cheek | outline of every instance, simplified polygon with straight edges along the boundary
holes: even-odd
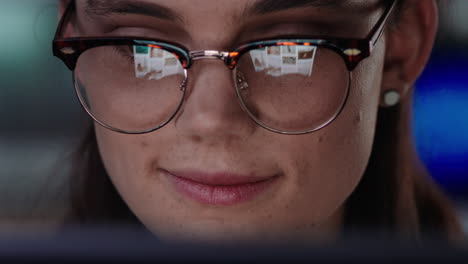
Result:
[[[132,177],[130,175],[125,177],[123,174],[131,171],[135,171],[139,166],[138,161],[141,154],[135,150],[135,145],[132,139],[132,136],[126,135],[120,135],[97,125],[96,126],[95,130],[100,153],[106,169],[112,179],[117,178],[117,180],[121,180]]]
[[[148,153],[149,147],[141,137],[143,136],[120,134],[109,130],[98,125],[97,124],[95,129],[98,145],[102,160],[110,179],[115,186],[119,193],[129,205],[132,211],[134,206],[138,207],[141,201],[149,201],[151,198],[145,193],[147,180],[147,160],[150,153]]]
[[[363,175],[371,152],[374,129],[374,117],[358,112],[341,117],[327,128],[317,133],[316,137],[303,143],[286,143],[282,149],[284,155],[282,159],[284,163],[283,167],[292,180],[290,188],[295,194],[289,203],[294,205],[290,214],[300,218],[302,208],[313,208],[305,219],[312,219],[320,223],[324,221],[336,211],[353,191]]]
[[[170,129],[164,128],[155,133],[151,133],[143,135],[129,135],[116,133],[100,126],[96,125],[95,129],[98,145],[102,160],[111,181],[120,195],[131,210],[142,223],[155,233],[164,233],[164,230],[174,228],[173,224],[179,223],[187,217],[181,211],[180,201],[170,199],[164,184],[159,177],[155,177],[153,165],[169,153],[175,154],[174,144],[168,143],[168,139],[174,138],[174,131]]]
[[[288,137],[278,141],[281,145],[278,152],[279,159],[290,175],[295,175],[292,189],[301,190],[295,198],[295,203],[302,203],[301,207],[315,208],[317,214],[316,219],[324,219],[332,214],[335,209],[341,205],[353,191],[360,180],[366,168],[371,153],[375,130],[381,82],[382,61],[369,61],[364,61],[353,73],[353,79],[349,97],[345,107],[340,115],[333,122],[323,129],[302,138],[298,137]]]

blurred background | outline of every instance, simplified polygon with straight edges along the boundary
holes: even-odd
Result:
[[[71,74],[58,59],[52,56],[51,43],[57,21],[57,0],[0,0],[0,7],[0,230],[8,230],[11,225],[33,222],[41,225],[59,217],[65,207],[67,160],[77,142],[79,133],[83,127],[85,117],[75,97],[71,84]],[[468,9],[468,0],[449,0],[443,2],[440,29],[435,49],[428,66],[416,85],[414,100],[414,135],[419,155],[437,182],[454,201],[468,231],[468,18],[465,13]]]

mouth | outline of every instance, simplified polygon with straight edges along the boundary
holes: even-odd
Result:
[[[274,175],[267,177],[260,177],[249,175],[241,175],[222,172],[214,173],[206,173],[190,171],[177,172],[164,170],[160,169],[168,178],[175,190],[184,196],[203,204],[214,205],[222,205],[224,206],[233,205],[252,200],[272,187],[273,183],[279,178],[279,175]]]

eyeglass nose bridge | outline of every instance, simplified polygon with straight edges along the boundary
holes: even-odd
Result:
[[[214,50],[201,50],[199,51],[193,51],[189,53],[190,58],[195,61],[195,60],[206,59],[217,59],[222,60],[226,63],[228,58],[229,58],[229,52],[220,51]]]

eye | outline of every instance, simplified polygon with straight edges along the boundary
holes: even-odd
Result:
[[[131,61],[133,61],[135,52],[138,52],[139,48],[139,46],[129,45],[114,45],[116,46],[112,46],[114,51],[120,56],[126,60]]]

